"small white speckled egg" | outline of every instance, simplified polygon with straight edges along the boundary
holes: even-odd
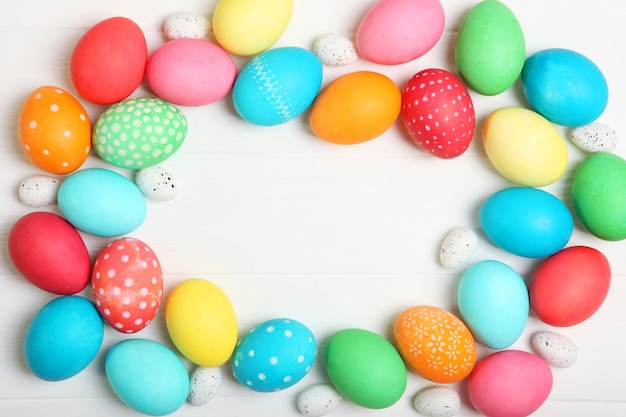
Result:
[[[183,12],[179,13],[173,14],[166,18],[164,25],[164,32],[165,36],[168,40],[181,39],[202,39],[206,38],[211,29],[211,23],[206,17],[190,12]]]
[[[533,335],[532,342],[533,347],[537,354],[550,365],[561,368],[566,368],[571,366],[576,362],[578,355],[578,348],[572,340],[560,334],[547,331],[539,332]]]
[[[478,245],[478,236],[472,229],[461,227],[452,230],[447,234],[442,243],[440,251],[440,261],[443,266],[449,268],[460,266],[470,260],[476,252]]]
[[[343,66],[355,62],[358,58],[357,50],[353,41],[345,36],[329,34],[320,36],[316,39],[313,45],[313,51],[318,57],[323,64],[334,66]]]
[[[196,406],[203,406],[216,396],[221,386],[223,378],[221,368],[217,367],[210,368],[198,366],[190,373],[190,389],[188,399],[189,403]]]
[[[298,398],[298,407],[301,413],[307,416],[316,417],[321,417],[331,412],[339,405],[343,398],[336,390],[333,386],[326,384],[318,384],[310,387],[301,392]]]
[[[617,135],[613,128],[601,123],[594,122],[590,124],[585,125],[572,129],[570,133],[570,138],[573,144],[582,150],[589,153],[606,152],[610,152],[614,150],[617,145]]]
[[[444,386],[431,386],[421,390],[414,398],[413,404],[415,408],[420,414],[431,417],[440,417],[453,416],[459,411],[461,404],[460,396],[454,389]]]
[[[35,207],[42,207],[54,204],[57,202],[57,198],[58,190],[61,184],[62,180],[54,177],[43,175],[36,175],[26,178],[20,185],[18,191],[19,198],[24,204]]]
[[[166,201],[174,199],[177,194],[177,187],[171,175],[165,170],[157,165],[138,170],[135,177],[135,183],[142,193],[147,197],[155,200]]]

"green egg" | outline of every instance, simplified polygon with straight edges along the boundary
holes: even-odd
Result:
[[[183,113],[173,105],[163,100],[156,98],[143,97],[126,99],[111,106],[99,117],[94,126],[92,136],[93,146],[98,155],[105,161],[117,167],[132,169],[141,169],[156,165],[170,157],[179,149],[187,135],[187,120]]]
[[[591,155],[577,168],[572,185],[572,194],[575,211],[578,217],[585,227],[595,236],[608,241],[618,241],[626,238],[626,161],[617,155],[606,152],[600,152]]]
[[[457,68],[463,80],[472,89],[480,94],[490,96],[500,94],[513,85],[520,75],[526,58],[525,40],[522,29],[515,15],[506,5],[497,0],[483,0],[472,8],[465,17],[460,26],[455,47],[455,57]]]
[[[326,345],[325,358],[328,375],[338,392],[347,399],[360,406],[373,409],[380,409],[388,407],[398,401],[405,391],[407,382],[407,372],[406,367],[399,353],[389,341],[376,333],[361,329],[352,328],[341,330],[333,334]]]

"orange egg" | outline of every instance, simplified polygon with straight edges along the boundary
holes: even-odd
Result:
[[[329,84],[318,96],[312,106],[309,120],[310,126],[316,136],[329,142],[339,144],[358,144],[376,138],[389,129],[395,122],[399,114],[401,106],[401,93],[398,87],[390,78],[377,72],[365,71],[357,71],[340,76]]]
[[[469,375],[473,369],[476,361],[476,346],[475,341],[469,329],[458,317],[451,313],[436,307],[428,306],[416,306],[403,311],[397,318],[394,329],[394,338],[399,352],[409,367],[424,378],[437,383],[452,383],[460,381]]]
[[[79,168],[84,162],[88,156],[91,148],[91,124],[88,114],[79,101],[66,91],[60,88],[52,86],[45,86],[37,89],[29,95],[23,105],[19,115],[18,132],[21,147],[28,159],[36,166],[46,172],[60,175],[69,173]]]

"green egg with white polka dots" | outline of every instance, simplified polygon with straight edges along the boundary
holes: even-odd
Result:
[[[148,97],[127,99],[112,105],[100,115],[95,124],[92,133],[93,147],[99,156],[105,161],[117,167],[132,169],[140,169],[156,165],[172,156],[180,147],[186,138],[188,125],[185,115],[175,106],[161,99]]]

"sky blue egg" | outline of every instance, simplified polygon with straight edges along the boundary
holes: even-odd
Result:
[[[105,365],[106,375],[111,386],[121,401],[134,410],[147,415],[160,416],[172,413],[180,408],[186,401],[190,387],[189,376],[186,368],[179,356],[166,346],[158,342],[146,339],[126,339],[112,346],[106,356]]]
[[[69,175],[62,183],[58,192],[58,206],[63,216],[75,227],[93,235],[105,237],[113,237],[127,234],[139,227],[145,219],[147,210],[145,198],[133,181],[114,171],[100,168],[90,168],[77,171]]]
[[[79,373],[91,363],[101,348],[104,334],[104,327],[103,322],[92,302],[81,296],[72,295],[57,298],[44,305],[34,317],[27,330],[24,345],[24,351],[26,363],[30,370],[39,378],[49,381],[60,381],[71,377]]]
[[[531,258],[537,258],[552,255],[564,247],[568,242],[573,232],[574,224],[571,213],[565,204],[555,196],[540,189],[528,187],[511,187],[492,194],[482,205],[479,213],[480,223],[485,234],[494,244],[515,255]]]
[[[477,341],[492,349],[503,349],[509,347],[519,338],[523,331],[529,314],[529,298],[527,288],[523,279],[516,271],[509,266],[499,261],[491,260],[485,260],[477,263],[468,268],[461,278],[458,289],[458,305],[461,316]]]
[[[238,382],[254,391],[267,392],[278,391],[289,387],[300,381],[309,371],[313,365],[317,350],[316,343],[313,333],[303,324],[294,320],[281,318],[267,321],[260,324],[248,332],[238,343],[233,354],[232,365],[233,374]]]
[[[317,95],[321,86],[322,78],[322,64],[318,57],[312,52],[303,48],[295,47],[282,47],[268,50],[254,57],[241,71],[235,81],[232,92],[233,101],[236,110],[243,119],[256,125],[267,126],[282,124],[300,115],[310,106]]]
[[[608,86],[604,75],[595,63],[585,56],[577,52],[566,49],[555,48],[539,51],[527,58],[521,74],[521,80],[524,93],[529,103],[536,111],[547,119],[557,124],[573,127],[589,124],[598,118],[606,108],[608,101]]]

